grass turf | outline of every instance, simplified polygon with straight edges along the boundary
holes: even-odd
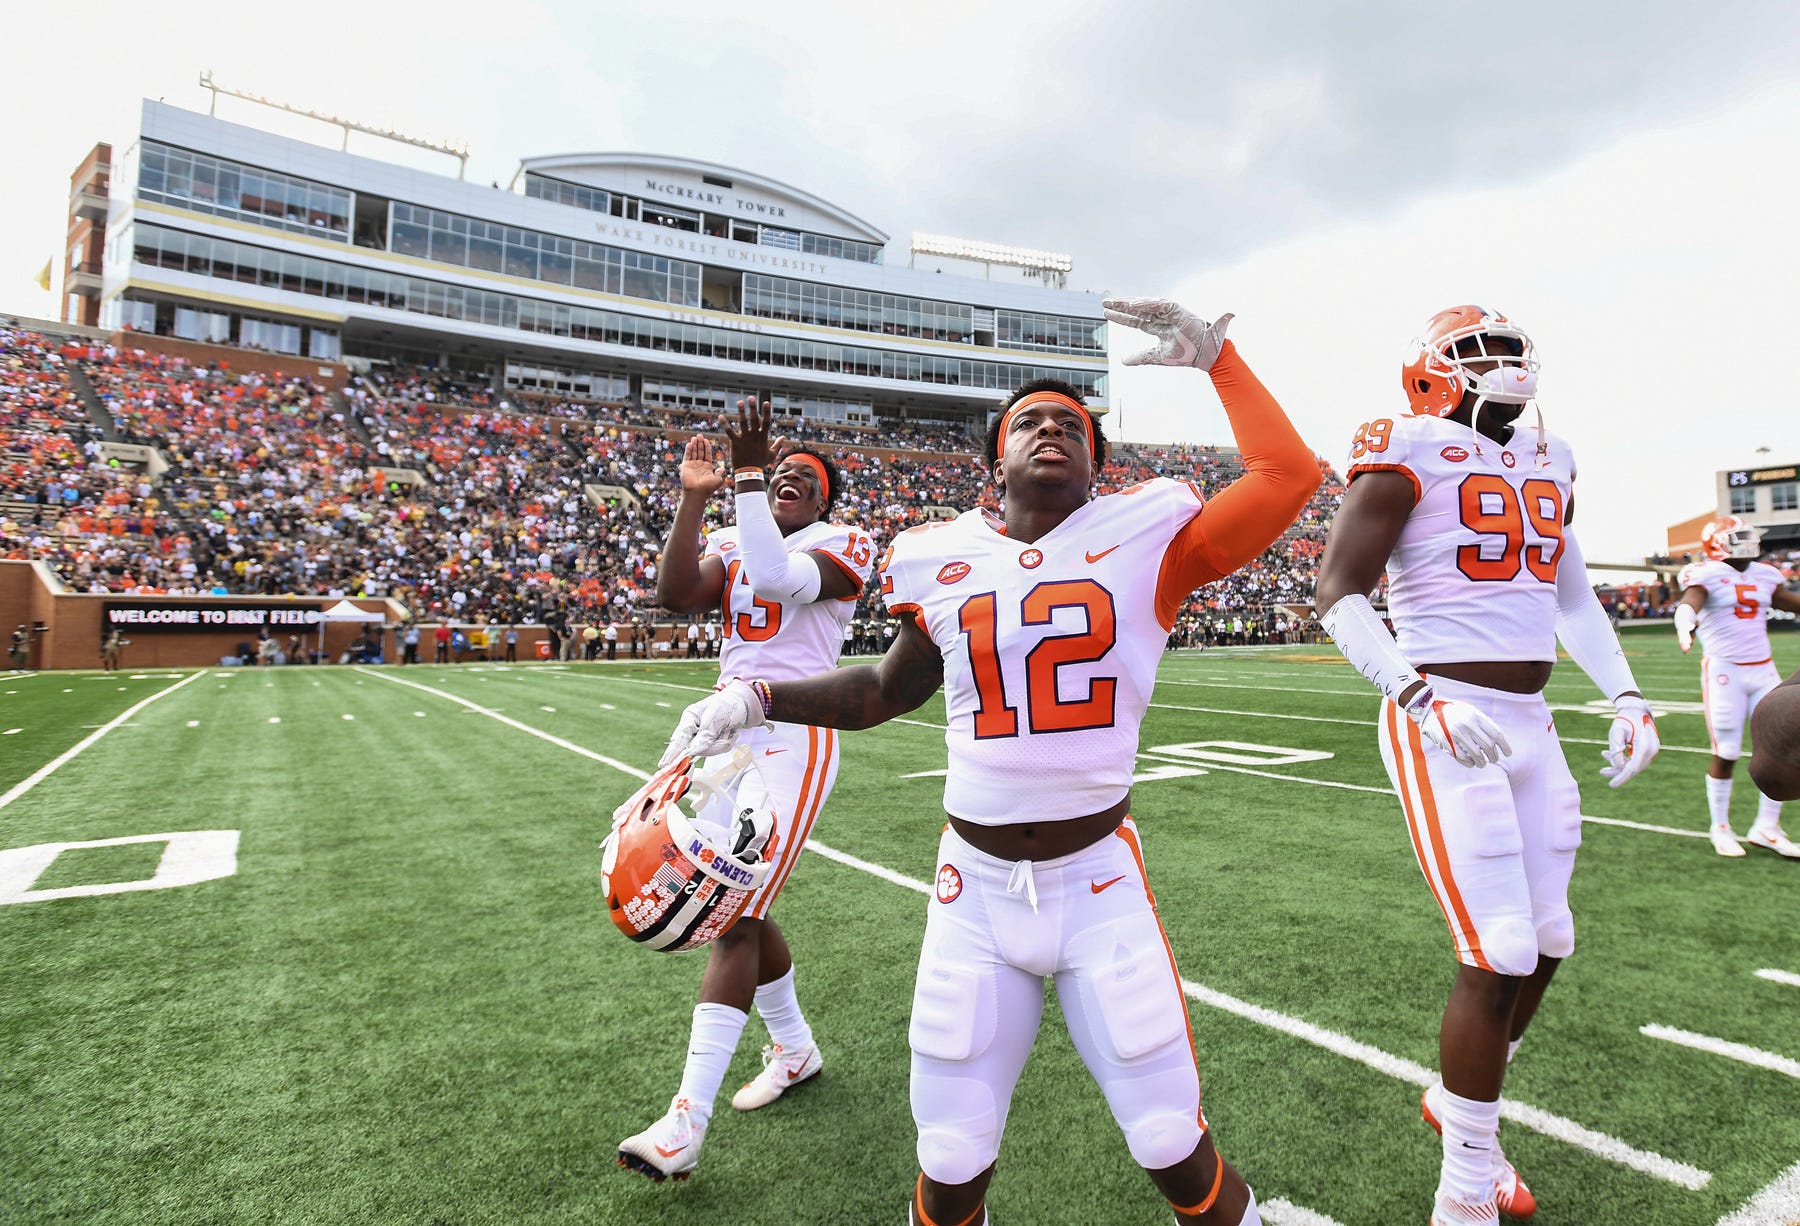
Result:
[[[596,841],[633,778],[516,725],[641,769],[651,767],[677,711],[712,682],[708,667],[673,663],[607,666],[215,670],[152,703],[0,811],[0,846],[207,829],[241,830],[236,874],[191,887],[1,906],[0,1217],[30,1221],[897,1222],[914,1175],[904,1036],[925,897],[821,856],[808,856],[776,910],[796,952],[801,998],[826,1053],[826,1073],[764,1112],[718,1115],[693,1181],[657,1187],[614,1166],[615,1143],[662,1111],[677,1082],[701,959],[650,955],[615,935],[598,906]],[[1443,920],[1421,879],[1374,746],[1375,698],[1328,648],[1170,656],[1143,732],[1145,774],[1133,801],[1165,924],[1185,978],[1433,1068],[1438,1016],[1453,972]],[[1562,970],[1508,1080],[1509,1096],[1713,1174],[1693,1192],[1510,1123],[1502,1137],[1552,1223],[1715,1222],[1800,1158],[1794,1079],[1642,1036],[1653,1021],[1800,1058],[1800,995],[1752,974],[1761,966],[1796,971],[1799,867],[1762,853],[1724,862],[1704,840],[1589,823],[1573,889],[1580,949]],[[1223,1150],[1259,1190],[1351,1224],[1421,1220],[1436,1175],[1437,1142],[1417,1119],[1417,1087],[1251,1020],[1191,1003],[1209,1111]],[[1018,1092],[990,1205],[997,1223],[1140,1223],[1167,1219],[1075,1054],[1052,1002]],[[845,737],[840,778],[814,839],[920,881],[932,876],[941,779],[903,777],[944,765],[937,698],[905,723]],[[1627,643],[1670,749],[1647,774],[1615,793],[1597,777],[1599,745],[1567,743],[1588,815],[1703,830],[1704,745],[1696,663],[1659,635]],[[9,677],[0,691],[0,785],[9,788],[174,677]],[[144,844],[60,856],[35,888],[148,877]],[[1564,666],[1548,691],[1565,739],[1603,738],[1592,685]],[[1244,771],[1165,748],[1212,739],[1332,755]],[[753,1075],[763,1031],[751,1021],[726,1090]],[[1755,803],[1742,771],[1733,809],[1742,832]],[[1800,640],[1776,637],[1783,672],[1800,663]]]

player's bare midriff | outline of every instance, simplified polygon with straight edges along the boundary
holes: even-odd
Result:
[[[955,817],[948,819],[958,835],[981,852],[1000,859],[1044,861],[1075,853],[1109,835],[1120,826],[1130,812],[1130,793],[1107,810],[1080,818],[997,826],[985,826]]]
[[[1536,694],[1544,688],[1552,672],[1553,663],[1540,661],[1465,661],[1461,662],[1417,665],[1419,673],[1427,678],[1437,676],[1491,689],[1520,694]]]

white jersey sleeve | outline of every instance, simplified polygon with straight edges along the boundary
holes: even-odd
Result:
[[[860,528],[822,522],[813,524],[783,538],[789,553],[819,553],[855,581],[856,591],[849,596],[804,603],[765,599],[754,594],[742,570],[736,526],[729,526],[708,534],[703,557],[718,557],[726,568],[722,604],[724,642],[720,652],[720,677],[759,677],[769,680],[796,680],[835,668],[842,644],[844,627],[851,618],[857,597],[872,571],[876,547],[874,538]]]

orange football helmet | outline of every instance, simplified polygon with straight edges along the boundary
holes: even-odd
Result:
[[[1761,556],[1760,530],[1736,515],[1728,515],[1708,522],[1702,529],[1701,538],[1702,549],[1708,559],[1718,561],[1730,559],[1755,559]]]
[[[1520,405],[1535,397],[1539,364],[1530,338],[1504,316],[1471,304],[1442,310],[1429,320],[1424,333],[1415,340],[1401,373],[1412,414],[1445,417],[1456,410],[1466,391],[1474,391],[1485,400]],[[1479,353],[1459,356],[1455,351],[1459,343],[1470,338],[1479,338]],[[1466,362],[1499,361],[1499,367],[1485,372],[1470,371]]]
[[[727,784],[753,765],[741,749],[720,771],[692,776],[693,758],[681,758],[662,768],[614,812],[614,826],[603,844],[602,887],[613,923],[628,937],[658,951],[675,952],[704,946],[728,930],[741,916],[754,892],[767,880],[777,839],[771,813],[749,807],[731,817],[729,830],[721,831],[722,822],[702,820],[702,812],[733,814]],[[686,797],[694,810],[692,816],[677,805]]]

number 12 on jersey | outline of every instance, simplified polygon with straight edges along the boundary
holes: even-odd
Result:
[[[1030,733],[1068,732],[1109,727],[1114,724],[1116,678],[1092,678],[1086,698],[1064,701],[1058,691],[1058,670],[1065,665],[1092,663],[1104,658],[1116,642],[1115,610],[1111,593],[1093,579],[1041,582],[1020,601],[1018,624],[1025,627],[1051,625],[1057,609],[1080,609],[1085,613],[1086,629],[1047,635],[1026,656],[1025,702]],[[1019,707],[1009,702],[998,652],[998,597],[990,591],[969,597],[958,609],[958,627],[967,640],[971,675],[980,701],[974,716],[975,739],[1019,736]]]

